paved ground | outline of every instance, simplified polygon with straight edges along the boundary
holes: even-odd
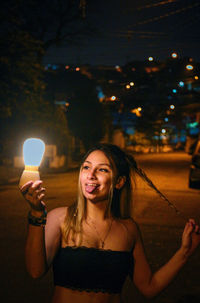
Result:
[[[138,184],[135,190],[134,217],[139,224],[141,229],[148,258],[153,270],[155,270],[168,260],[173,253],[178,249],[185,220],[185,218],[192,217],[199,221],[200,215],[200,191],[196,190],[192,190],[188,188],[188,176],[190,157],[183,153],[170,153],[172,154],[150,155],[145,155],[137,156],[138,163],[143,167],[150,177],[164,194],[181,210],[182,216],[178,215],[156,194],[142,182],[138,179]],[[1,294],[0,292],[1,302],[12,303],[46,303],[50,301],[53,285],[51,271],[44,278],[35,281],[30,278],[26,272],[24,264],[24,246],[26,235],[26,219],[28,207],[24,202],[17,188],[18,183],[13,178],[12,183],[8,184],[0,185],[0,220],[1,224],[0,235],[1,244],[0,259],[1,277],[0,275]],[[150,301],[156,303],[176,303],[184,296],[191,294],[194,296],[200,296],[200,282],[199,278],[200,264],[200,248],[190,260],[174,281],[162,294]],[[72,203],[76,197],[76,189],[78,172],[76,170],[65,173],[51,174],[40,173],[47,189],[47,195],[48,209]],[[140,295],[128,279],[123,290],[124,303],[130,303],[135,302],[140,303],[149,302]],[[18,178],[17,173],[14,177],[11,173],[11,177]],[[193,303],[191,299],[188,301],[181,301]],[[195,302],[200,302],[200,299],[196,299]]]

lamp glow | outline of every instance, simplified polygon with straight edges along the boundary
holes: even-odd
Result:
[[[19,185],[20,187],[30,180],[35,181],[40,179],[40,175],[38,169],[41,163],[44,153],[45,149],[45,145],[43,141],[41,139],[33,138],[29,138],[24,142],[23,147],[23,154],[25,166],[25,168],[20,179]]]

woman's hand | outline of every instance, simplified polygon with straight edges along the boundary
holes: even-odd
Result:
[[[184,252],[187,257],[191,255],[199,245],[200,243],[200,228],[195,222],[193,219],[189,219],[185,226],[182,237],[182,241],[181,250],[182,248]]]
[[[45,195],[45,188],[42,187],[42,183],[44,183],[40,180],[34,182],[32,181],[30,181],[23,185],[20,189],[21,192],[24,197],[29,204],[32,209],[32,210],[39,211],[43,211],[45,205],[43,201],[42,201]]]

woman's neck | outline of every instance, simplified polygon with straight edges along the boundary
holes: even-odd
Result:
[[[91,220],[98,221],[104,221],[105,219],[106,212],[107,206],[108,201],[104,201],[96,203],[95,203],[88,201],[87,202],[87,217],[91,219]]]

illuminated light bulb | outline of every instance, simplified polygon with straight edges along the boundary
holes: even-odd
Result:
[[[111,99],[113,101],[117,100],[116,99],[116,96],[112,96]]]
[[[175,59],[176,58],[178,57],[178,54],[174,52],[171,54],[171,57]]]
[[[188,64],[187,66],[186,64],[186,69],[189,70],[193,70],[194,68],[194,66],[190,64]]]
[[[180,87],[184,87],[184,82],[182,81],[180,81],[179,84]]]
[[[154,58],[150,56],[148,59],[149,61],[153,61],[154,59]]]
[[[41,163],[44,153],[45,149],[45,145],[43,141],[39,139],[35,138],[29,138],[24,142],[23,147],[23,153],[25,168],[21,176],[19,184],[19,187],[21,187],[26,183],[29,181],[33,181],[40,180],[40,175],[38,169]]]

